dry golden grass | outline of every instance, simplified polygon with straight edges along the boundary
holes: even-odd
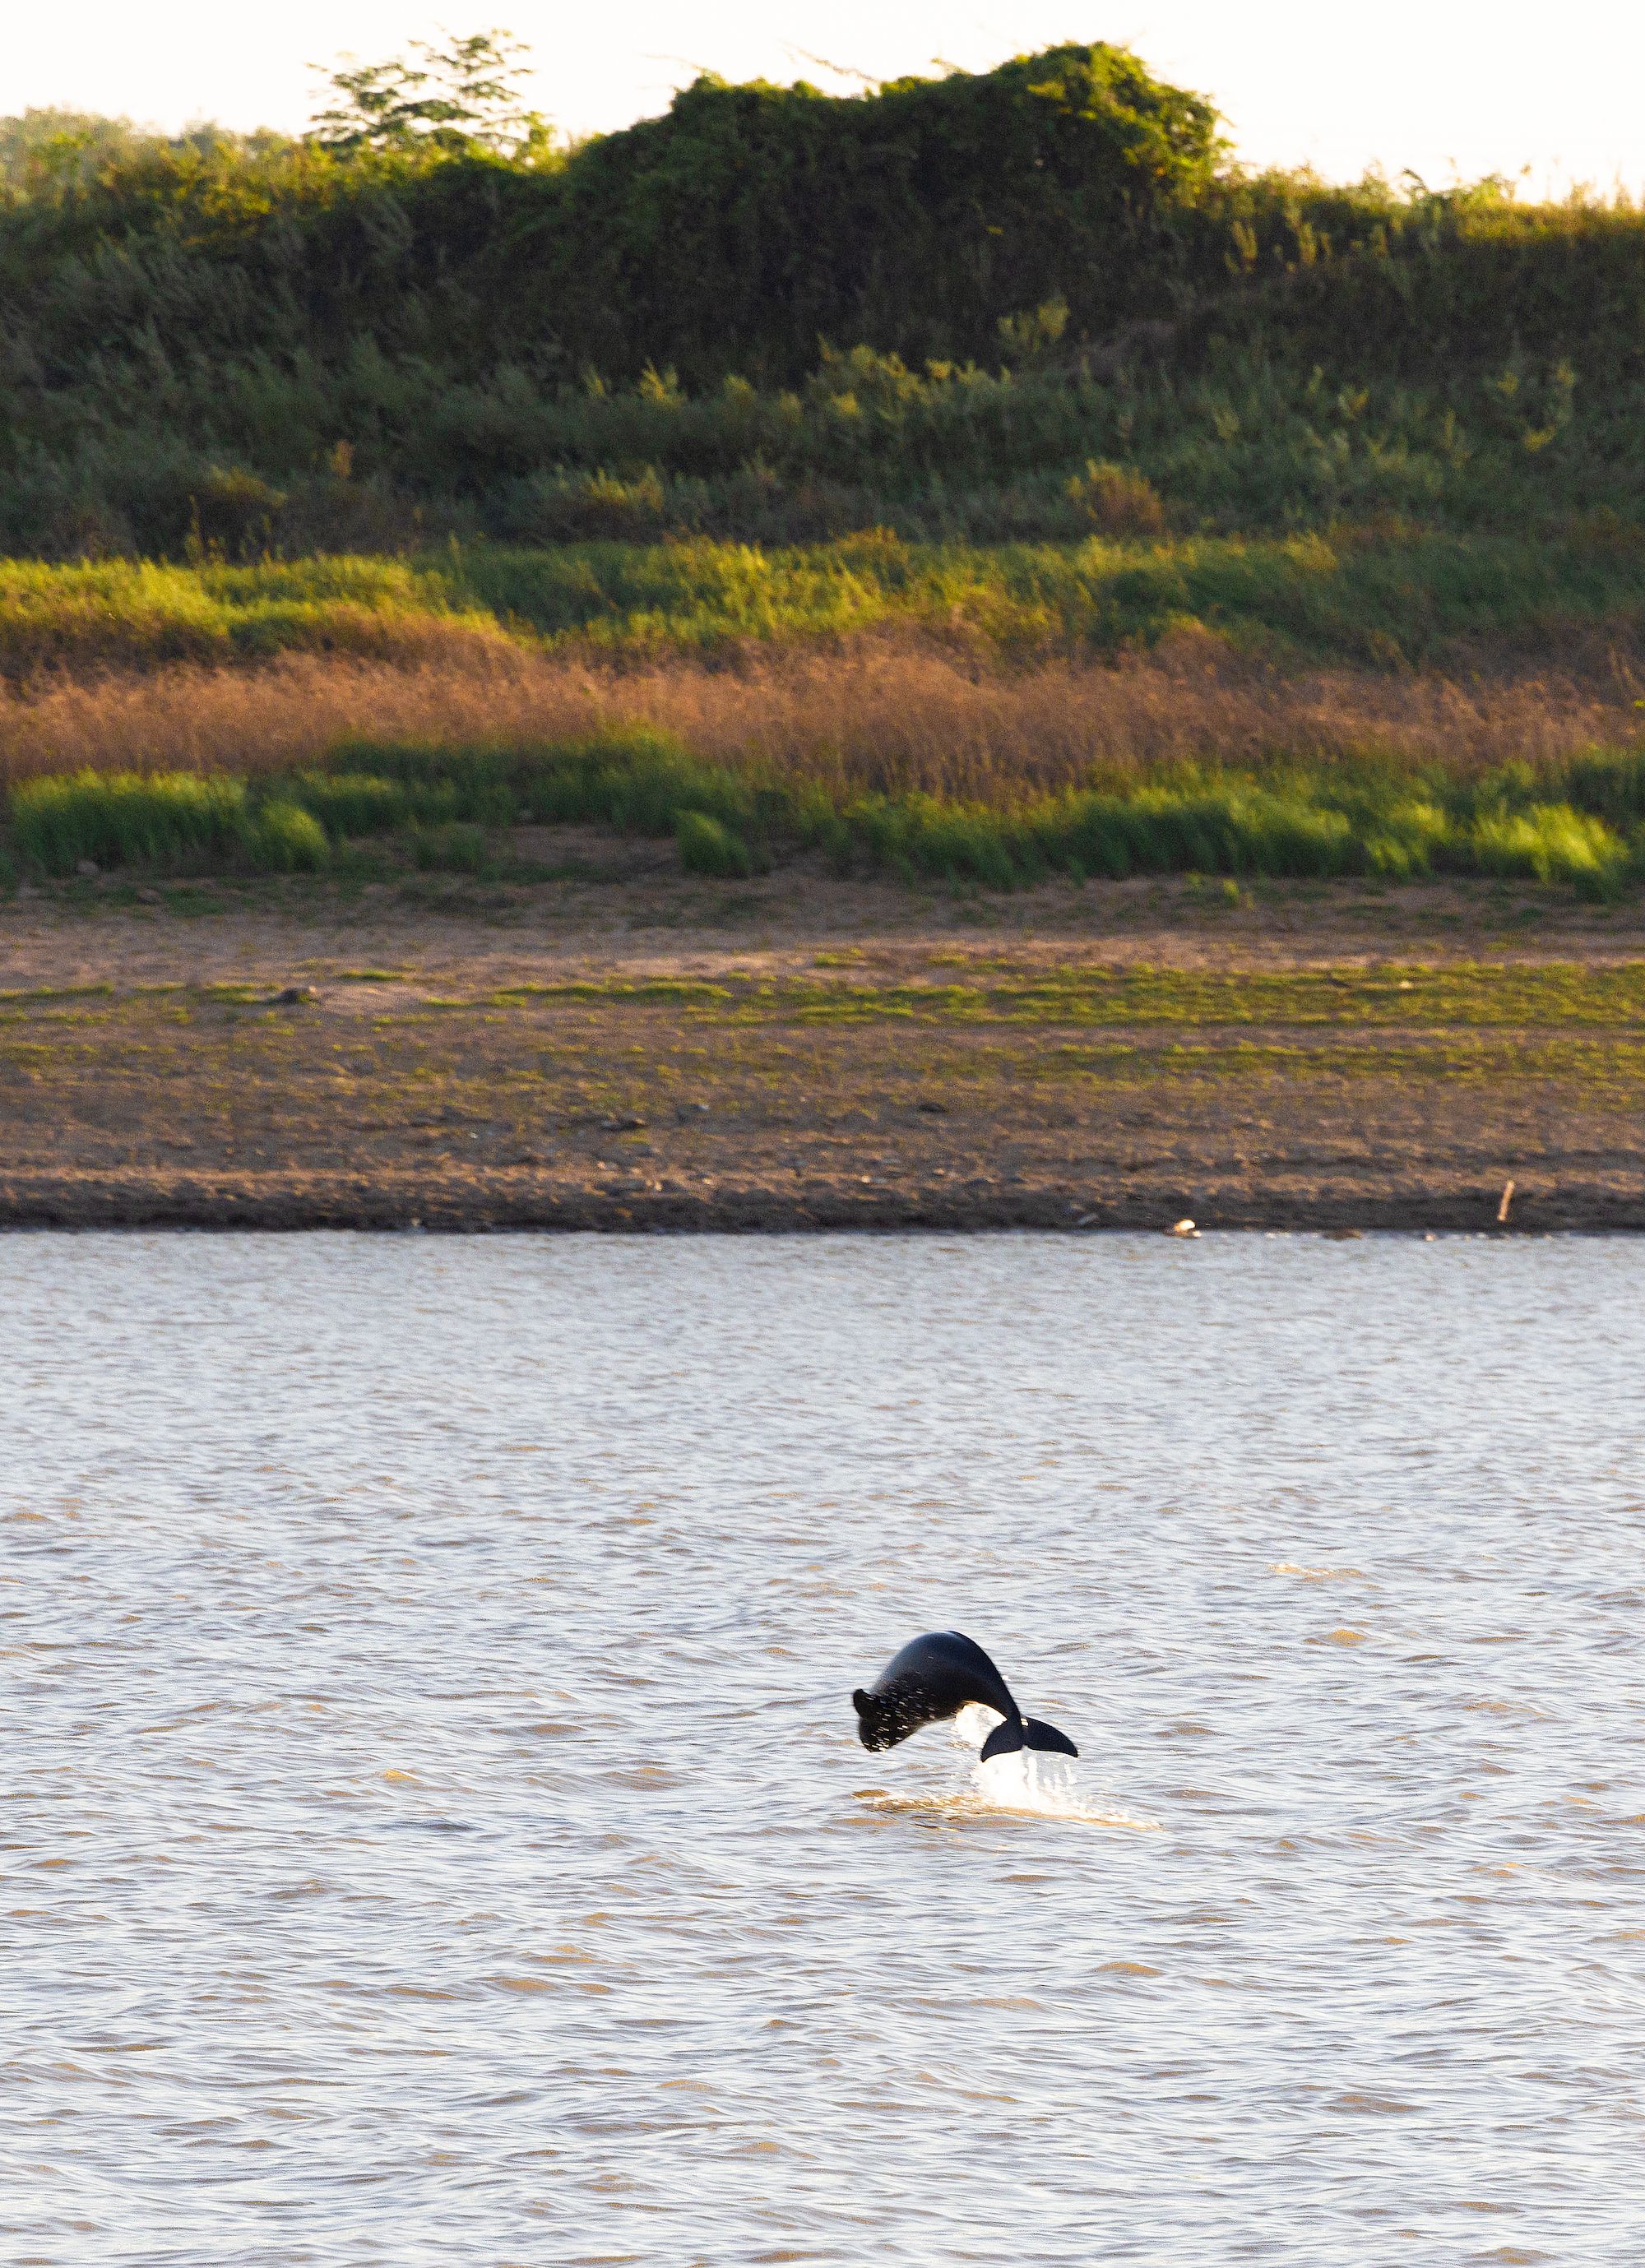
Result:
[[[700,755],[815,776],[833,784],[990,799],[1187,758],[1242,764],[1288,755],[1316,760],[1377,752],[1471,774],[1511,758],[1548,762],[1592,744],[1635,745],[1645,739],[1645,711],[1630,670],[1611,659],[1564,674],[1504,666],[1472,676],[1326,669],[1289,675],[1234,658],[1213,637],[1190,633],[1119,664],[1055,659],[1015,671],[908,637],[746,652],[719,667],[680,658],[617,670],[572,656],[476,643],[401,661],[291,653],[254,668],[178,667],[51,683],[0,704],[0,778],[78,767],[259,771],[312,762],[349,735],[464,742],[555,739],[638,719],[671,729]]]

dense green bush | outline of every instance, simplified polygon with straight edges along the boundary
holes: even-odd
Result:
[[[810,86],[733,85],[703,78],[677,97],[667,116],[593,144],[555,178],[553,222],[542,224],[544,264],[555,260],[552,306],[579,308],[578,351],[601,370],[633,372],[636,347],[702,378],[723,373],[728,350],[744,369],[793,378],[813,364],[819,339],[869,340],[923,357],[976,357],[995,351],[1000,325],[1060,298],[1079,333],[1103,333],[1127,317],[1166,312],[1179,258],[1174,219],[1210,180],[1216,149],[1214,113],[1202,100],[1158,82],[1123,49],[1066,46],[983,73],[892,82],[861,98],[830,99]]]
[[[1492,185],[1453,195],[1221,170],[1212,112],[1100,44],[835,99],[809,88],[697,83],[662,117],[567,151],[532,140],[513,158],[461,143],[355,152],[209,134],[149,143],[124,129],[23,135],[0,177],[0,549],[63,557],[407,550],[447,533],[537,543],[689,534],[775,543],[823,541],[866,526],[980,542],[1302,528],[1393,516],[1449,526],[1645,518],[1645,217],[1619,206],[1518,207]]]
[[[325,829],[314,816],[294,801],[275,797],[259,802],[241,838],[247,862],[259,873],[280,873],[318,870],[327,863],[330,848]]]

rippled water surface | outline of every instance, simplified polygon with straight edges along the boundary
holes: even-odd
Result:
[[[1645,2214],[1645,1675],[1641,1670],[1645,1246],[1621,1241],[1044,1239],[712,1241],[13,1237],[0,1245],[7,1396],[0,1474],[0,1638],[6,1679],[0,1958],[0,2256],[10,2264],[330,2264],[555,2268],[577,2263],[1295,2263],[1299,2268],[1639,2261]],[[985,1769],[944,1726],[874,1757],[856,1746],[848,1696],[910,1635],[955,1624],[993,1652],[1024,1705],[1073,1733],[1082,1759],[1034,1787],[1010,1759]]]

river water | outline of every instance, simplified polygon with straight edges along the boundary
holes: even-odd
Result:
[[[1645,2246],[1644,1246],[1623,1241],[1046,1238],[735,1240],[83,1236],[0,1242],[6,1389],[0,1506],[0,1644],[5,1683],[0,1970],[0,2256],[9,2264],[572,2268],[572,2263],[1287,2264],[1637,2263]],[[976,1764],[947,1726],[874,1757],[856,1746],[848,1696],[918,1631],[957,1624],[991,1649],[1024,1705],[1079,1741],[1079,1764]]]

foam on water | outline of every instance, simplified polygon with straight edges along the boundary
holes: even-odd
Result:
[[[1003,1721],[998,1713],[980,1705],[969,1705],[950,1721],[953,1742],[977,1756],[965,1788],[924,1790],[901,1794],[880,1787],[854,1790],[857,1798],[882,1811],[911,1812],[957,1819],[997,1815],[1024,1815],[1144,1831],[1158,1831],[1159,1821],[1129,1813],[1082,1790],[1076,1762],[1063,1756],[1022,1749],[982,1762],[978,1752],[995,1726]]]
[[[1148,1833],[1159,1831],[1161,1822],[1088,1800],[1073,1789],[1063,1792],[1032,1784],[998,1793],[981,1785],[949,1791],[917,1791],[902,1793],[875,1786],[853,1791],[858,1800],[882,1813],[918,1815],[956,1822],[1015,1816],[1064,1821],[1073,1823]],[[997,1764],[1011,1760],[995,1759],[986,1769],[991,1774]],[[983,1767],[974,1777],[980,1782]]]

